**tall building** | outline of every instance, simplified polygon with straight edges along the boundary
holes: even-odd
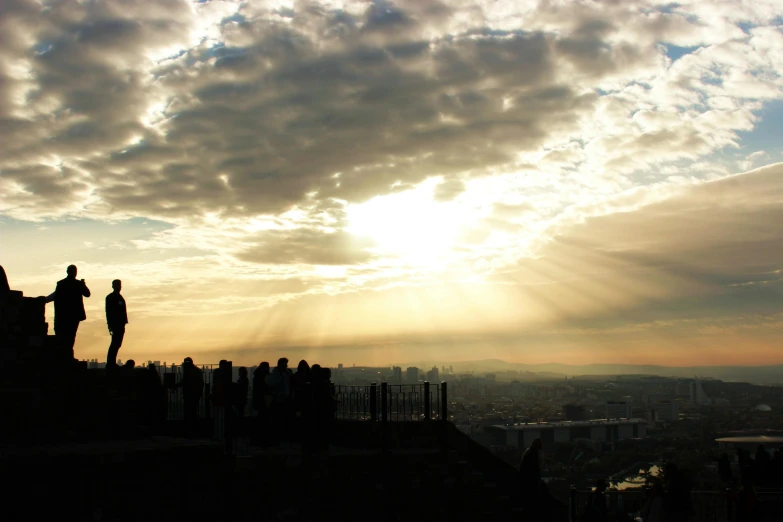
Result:
[[[392,379],[391,384],[398,384],[396,385],[402,384],[402,371],[401,367],[395,365],[392,369]]]
[[[419,380],[419,369],[415,367],[408,367],[406,370],[406,384],[417,384]]]
[[[431,370],[427,372],[427,380],[431,383],[437,383],[440,381],[439,376],[439,370],[437,366],[433,366]]]
[[[338,369],[341,370],[343,369],[343,363],[338,363]]]
[[[632,415],[632,405],[631,401],[606,401],[606,419],[629,419]]]
[[[689,390],[690,402],[693,404],[704,405],[710,402],[708,397],[704,391],[701,383],[699,379],[695,379],[689,383]]]

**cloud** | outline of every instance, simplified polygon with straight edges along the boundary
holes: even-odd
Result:
[[[689,18],[687,5],[668,12],[643,3],[599,6],[558,7],[544,3],[501,14],[491,6],[417,2],[346,4],[343,9],[314,4],[283,9],[230,3],[142,2],[130,9],[121,1],[42,8],[37,3],[18,0],[5,7],[3,123],[4,212],[20,217],[107,211],[185,221],[210,212],[246,217],[283,212],[316,191],[320,197],[357,203],[391,191],[393,185],[411,188],[428,177],[464,175],[498,166],[512,166],[520,152],[533,151],[550,140],[579,133],[601,104],[594,88],[613,82],[623,103],[646,103],[662,85],[687,84],[683,93],[710,87],[713,98],[736,86],[767,89],[767,95],[780,95],[779,80],[756,73],[777,58],[765,50],[774,35],[759,28],[738,42],[734,19]],[[747,109],[681,115],[679,124],[662,128],[649,117],[643,129],[623,133],[621,146],[608,134],[587,140],[588,163],[622,172],[654,166],[661,161],[692,160],[735,142],[731,130],[753,126]],[[701,61],[668,70],[658,41],[715,46],[677,61]],[[78,181],[64,183],[56,170],[42,171],[40,165],[50,161],[80,173]],[[726,77],[725,87],[682,76],[701,69]],[[720,47],[753,57],[754,75],[738,73],[742,66]],[[649,93],[634,92],[633,81],[649,79]],[[677,37],[697,27],[699,42]],[[514,28],[506,26],[524,15],[531,23]],[[752,14],[760,22],[769,18],[760,6]],[[719,118],[713,127],[700,125],[711,114]],[[462,14],[480,13],[473,25]],[[719,36],[707,29],[717,24],[724,30]],[[330,180],[339,172],[339,186]]]

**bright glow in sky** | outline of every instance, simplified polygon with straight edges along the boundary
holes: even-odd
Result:
[[[54,3],[8,0],[0,20],[0,258],[13,286],[29,295],[47,295],[73,262],[93,290],[75,348],[78,357],[103,359],[109,342],[101,308],[112,279],[121,278],[131,318],[120,358],[178,360],[189,354],[204,363],[227,357],[248,364],[286,354],[331,364],[469,360],[494,357],[519,362],[703,364],[766,364],[783,362],[778,352],[783,338],[783,146],[783,31],[778,0],[572,2],[440,0],[311,2],[150,0]]]
[[[376,244],[379,253],[388,256],[397,256],[406,262],[432,270],[437,270],[448,262],[450,250],[455,247],[460,232],[475,218],[467,207],[456,202],[438,202],[433,200],[433,193],[436,183],[425,182],[414,189],[401,193],[376,197],[368,201],[346,207],[348,223],[346,230],[354,235],[371,237]]]

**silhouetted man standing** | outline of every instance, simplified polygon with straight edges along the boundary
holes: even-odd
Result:
[[[112,282],[113,292],[107,295],[105,301],[105,306],[106,318],[111,340],[107,355],[107,366],[116,366],[116,359],[120,348],[122,344],[125,332],[125,325],[128,323],[126,305],[124,298],[120,293],[121,289],[121,281],[117,279]]]
[[[46,303],[54,301],[55,315],[54,328],[57,339],[64,353],[69,353],[73,360],[75,339],[80,322],[86,319],[83,301],[83,297],[90,297],[91,294],[85,283],[84,279],[76,280],[77,270],[76,265],[68,265],[67,270],[67,277],[57,283],[55,291],[46,298]]]
[[[198,435],[200,424],[198,416],[198,407],[203,394],[204,386],[203,376],[201,370],[194,365],[192,358],[186,357],[183,362],[182,367],[182,378],[179,383],[175,384],[173,389],[179,388],[183,389],[184,422],[185,426],[185,436],[189,438]]]

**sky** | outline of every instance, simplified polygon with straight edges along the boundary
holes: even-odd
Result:
[[[783,21],[777,0],[590,1],[460,0],[355,1],[7,0],[0,2],[0,260],[12,286],[30,296],[49,294],[73,263],[92,292],[74,349],[78,358],[105,360],[109,339],[102,305],[114,278],[121,278],[130,318],[120,359],[211,362],[224,358],[246,365],[285,356],[327,364],[385,365],[415,360],[456,361],[496,358],[522,363],[709,365],[783,364]],[[51,303],[46,310],[51,333],[54,313]]]

